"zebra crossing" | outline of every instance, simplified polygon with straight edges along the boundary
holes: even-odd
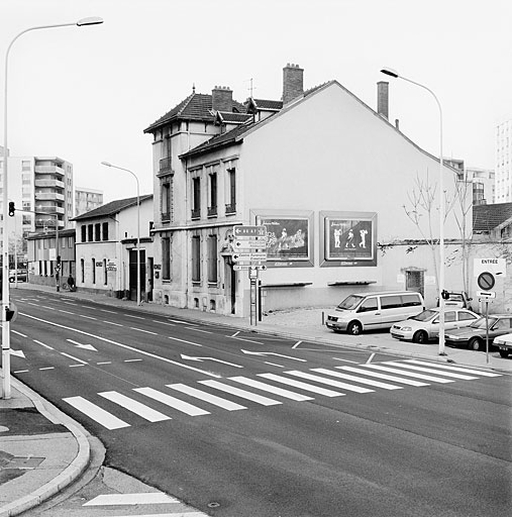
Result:
[[[194,417],[206,416],[216,409],[231,411],[245,410],[253,406],[280,406],[285,401],[303,402],[313,400],[317,395],[332,398],[355,394],[361,395],[374,393],[378,390],[392,391],[412,387],[421,387],[502,376],[496,373],[469,368],[439,364],[413,359],[360,364],[355,366],[342,365],[331,368],[312,368],[308,371],[290,370],[278,373],[259,373],[254,378],[239,375],[216,380],[200,380],[193,386],[180,383],[165,385],[162,390],[149,387],[133,388],[129,394],[112,391],[98,392],[99,401],[105,400],[151,423],[171,420],[179,413]],[[96,403],[81,396],[63,397],[63,401],[110,431],[133,425]],[[157,402],[158,408],[148,405]]]

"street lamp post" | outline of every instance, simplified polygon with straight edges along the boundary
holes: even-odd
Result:
[[[135,178],[137,191],[137,305],[141,305],[141,286],[140,263],[140,187],[139,180],[137,176],[134,172],[130,170],[110,163],[111,162],[103,161],[100,163],[105,166],[113,168],[127,172]]]
[[[3,398],[7,399],[11,398],[10,366],[10,324],[7,317],[10,304],[9,294],[9,284],[8,280],[9,272],[8,248],[8,161],[8,71],[9,53],[14,43],[23,35],[31,31],[64,27],[97,25],[103,23],[103,19],[98,17],[90,17],[81,19],[76,22],[71,23],[37,26],[29,28],[24,30],[14,37],[8,46],[5,56],[4,91],[4,127],[3,160],[3,226],[2,275],[4,280],[2,283],[2,358],[3,380]]]
[[[439,344],[438,355],[446,355],[445,350],[445,316],[444,309],[445,305],[443,295],[445,280],[445,261],[444,238],[445,202],[444,196],[443,163],[443,124],[442,109],[439,100],[433,91],[429,88],[422,84],[407,78],[401,75],[396,71],[390,68],[382,68],[382,73],[391,77],[401,79],[417,86],[429,92],[434,98],[438,107],[439,113],[439,206],[439,265],[438,288],[438,293],[440,312]]]

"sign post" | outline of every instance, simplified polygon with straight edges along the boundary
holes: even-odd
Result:
[[[266,227],[262,225],[235,225],[233,228],[233,235],[235,239],[234,245],[235,251],[232,256],[234,264],[233,270],[247,270],[249,275],[250,287],[250,324],[257,326],[260,312],[259,303],[259,272],[266,269],[265,263],[267,259],[266,244],[267,246],[267,234]]]

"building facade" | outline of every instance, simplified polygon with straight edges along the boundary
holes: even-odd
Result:
[[[137,249],[140,253],[141,300],[151,301],[152,297],[153,281],[153,247],[150,232],[153,214],[153,195],[141,195],[140,200],[140,211],[137,205],[137,197],[113,201],[74,218],[76,225],[76,284],[78,289],[105,294],[122,298],[136,299],[137,287]],[[137,248],[138,228],[138,218],[140,214],[140,248]]]
[[[496,126],[496,165],[495,169],[496,193],[495,203],[503,203],[512,201],[512,120],[508,120]]]
[[[75,186],[75,211],[74,215],[77,216],[97,208],[103,204],[103,191],[93,189],[84,187]]]
[[[430,302],[435,301],[437,272],[434,254],[414,245],[404,246],[400,262],[389,260],[387,250],[401,242],[425,239],[429,227],[439,228],[437,204],[433,203],[423,218],[415,220],[412,214],[420,207],[408,206],[415,195],[434,193],[439,169],[439,161],[411,141],[386,119],[384,110],[374,111],[335,80],[307,91],[303,87],[303,70],[297,65],[287,65],[283,71],[283,95],[281,101],[249,100],[243,104],[234,101],[230,88],[215,88],[210,95],[193,93],[144,131],[153,135],[155,267],[162,273],[155,280],[155,302],[242,316],[249,314],[251,299],[249,273],[237,267],[234,228],[239,225],[264,225],[268,236],[266,270],[259,273],[261,302],[264,309],[334,304],[350,292],[371,289],[410,289],[422,291]],[[460,233],[453,215],[459,209],[453,203],[444,226],[446,239],[459,239]],[[445,165],[445,183],[448,199],[456,195],[457,171]],[[449,282],[460,283],[460,271],[455,267]],[[382,92],[379,85],[379,102],[383,107]]]

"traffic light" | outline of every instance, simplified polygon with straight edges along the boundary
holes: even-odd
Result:
[[[8,207],[8,214],[11,218],[12,217],[15,215],[15,203],[12,201],[10,201]]]

